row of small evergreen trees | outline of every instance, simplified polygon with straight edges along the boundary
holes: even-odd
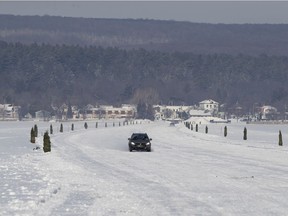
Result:
[[[281,130],[279,130],[278,140],[278,144],[279,146],[283,146],[283,142]],[[193,130],[193,124],[192,124],[188,122],[184,122],[185,126],[189,129]],[[248,128],[244,127],[243,134],[243,140],[247,140],[247,129]],[[227,135],[227,126],[225,126],[224,129],[224,137],[228,136]],[[198,124],[196,124],[195,127],[195,131],[198,132]],[[205,130],[206,135],[208,132],[208,126],[206,125]]]
[[[48,132],[47,130],[44,134],[43,139],[43,150],[46,154],[46,152],[51,152],[51,144],[50,137]],[[36,123],[31,129],[30,136],[30,141],[31,143],[35,143],[36,141],[36,137],[38,137],[38,127]],[[50,135],[53,134],[53,127],[51,123],[50,128]],[[63,125],[61,122],[60,127],[60,132],[63,133]],[[125,125],[129,125],[129,122],[127,121],[122,123],[123,127]],[[84,128],[87,129],[88,129],[88,125],[86,121],[84,124]],[[136,121],[130,121],[130,124],[138,124],[138,122]],[[71,127],[71,131],[74,131],[74,125],[72,122]],[[96,122],[95,127],[98,128],[98,122]],[[115,127],[115,123],[113,121],[113,127]],[[105,127],[108,127],[107,123],[105,123]],[[119,122],[119,127],[121,126],[121,122]],[[142,123],[140,120],[140,124]]]
[[[47,130],[44,134],[43,139],[43,150],[46,154],[46,152],[50,152],[51,150],[51,144],[50,137],[48,133],[48,132]],[[32,127],[30,134],[30,141],[31,143],[35,143],[36,141],[36,137],[38,137],[38,127],[35,123],[34,127]]]

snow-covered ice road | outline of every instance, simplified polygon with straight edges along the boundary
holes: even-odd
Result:
[[[164,215],[178,216],[189,215],[246,215],[288,215],[287,193],[288,189],[288,156],[287,147],[281,148],[277,146],[263,147],[263,141],[259,144],[255,141],[251,142],[226,138],[213,134],[196,133],[187,129],[181,124],[171,127],[164,122],[149,123],[145,123],[118,127],[104,127],[83,129],[61,134],[57,133],[51,136],[52,144],[52,152],[47,154],[41,152],[30,154],[26,162],[31,161],[36,169],[34,175],[43,176],[43,190],[50,191],[33,206],[30,212],[25,209],[25,215],[101,215],[141,215],[145,216]],[[128,137],[134,132],[147,132],[152,139],[152,152],[128,152]],[[21,206],[15,212],[21,216]],[[267,134],[263,132],[263,139]],[[31,202],[26,204],[32,207]]]

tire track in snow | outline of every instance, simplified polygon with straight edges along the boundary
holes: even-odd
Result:
[[[280,192],[281,188],[273,187],[273,181],[283,189],[287,187],[287,169],[277,160],[272,160],[255,155],[250,147],[238,145],[231,146],[229,142],[225,143],[215,140],[215,136],[185,133],[180,126],[174,129],[162,124],[158,125],[151,124],[128,127],[84,130],[55,137],[55,149],[59,160],[66,169],[59,169],[63,181],[65,196],[60,204],[50,211],[54,214],[79,212],[80,210],[89,215],[239,215],[251,215],[252,211],[258,215],[281,215],[280,213],[285,211],[285,194]],[[153,138],[153,153],[139,152],[128,153],[127,138],[135,130],[146,131]],[[81,197],[87,197],[90,199],[82,202],[76,202],[77,194]],[[256,149],[257,152],[267,153],[265,149]],[[279,204],[278,209],[274,208],[277,202]],[[284,154],[275,151],[275,155]]]
[[[69,154],[65,154],[66,146],[61,149],[65,161],[75,164],[84,170],[88,177],[91,173],[95,173],[98,180],[95,180],[95,185],[108,188],[110,192],[105,194],[113,200],[115,195],[121,193],[125,199],[122,201],[117,201],[127,206],[121,211],[128,213],[133,210],[132,215],[137,212],[137,215],[147,215],[151,214],[156,215],[187,215],[192,212],[197,213],[201,209],[205,208],[207,215],[217,215],[217,210],[192,196],[193,194],[186,193],[184,188],[179,189],[179,185],[174,183],[168,179],[157,176],[157,173],[149,173],[149,169],[153,164],[148,165],[148,171],[146,167],[139,168],[137,164],[133,165],[135,161],[136,152],[131,153],[127,151],[118,153],[117,160],[107,160],[107,157],[100,156],[101,152],[96,150],[92,151],[91,145],[88,145],[88,151],[84,152],[85,149],[83,141],[87,133],[93,133],[90,131],[80,132],[56,141],[58,149],[65,145],[69,146]],[[123,160],[134,153],[131,161],[126,161],[124,167],[121,165]],[[104,154],[115,154],[113,150],[105,149]],[[105,132],[111,133],[107,129],[103,129],[100,136],[106,136]],[[100,207],[96,205],[97,201],[95,201],[95,207],[92,207],[94,213]],[[95,194],[96,197],[104,193],[98,190]],[[146,154],[147,157],[149,153],[143,152],[142,156]],[[116,209],[117,215],[122,213]],[[151,163],[156,162],[153,160],[146,163]],[[131,128],[127,128],[130,134]],[[99,178],[103,180],[99,183]],[[131,165],[127,167],[128,163]],[[142,169],[139,171],[136,169]],[[68,195],[67,199],[70,199]]]

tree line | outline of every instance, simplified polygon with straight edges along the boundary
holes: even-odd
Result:
[[[141,106],[155,104],[195,104],[204,99],[211,98],[229,106],[238,103],[248,110],[255,102],[273,105],[279,108],[283,107],[287,103],[288,57],[284,56],[269,56],[264,54],[260,56],[216,54],[207,55],[191,53],[149,51],[142,49],[124,50],[111,47],[107,48],[91,46],[83,47],[77,46],[38,44],[25,45],[20,43],[9,43],[1,41],[0,46],[0,103],[11,103],[23,106],[23,112],[47,109],[53,104],[69,103],[77,105],[98,104],[110,104],[114,105],[132,102]]]
[[[206,54],[217,53],[235,54],[242,53],[253,55],[257,55],[264,53],[271,55],[288,55],[288,24],[282,24],[216,24],[194,23],[188,22],[152,20],[146,19],[112,19],[90,18],[80,18],[49,16],[24,16],[0,15],[0,40],[11,42],[19,42],[29,44],[33,43],[64,44],[69,45],[92,46],[118,47],[126,49],[144,48],[150,50],[156,50],[168,52],[178,51],[179,52],[190,52]]]

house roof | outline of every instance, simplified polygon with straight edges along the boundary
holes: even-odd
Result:
[[[219,104],[219,103],[211,99],[207,99],[209,100],[205,100],[198,103],[200,104]]]
[[[51,113],[45,110],[40,110],[35,112],[36,114],[43,113]]]

